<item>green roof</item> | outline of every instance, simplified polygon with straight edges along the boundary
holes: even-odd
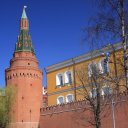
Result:
[[[26,11],[25,10],[26,6],[24,6],[22,14],[22,18],[21,16],[22,19],[27,19]]]
[[[34,48],[33,50],[31,38],[28,30],[20,30],[20,33],[18,37],[15,49],[15,52],[26,51],[35,53],[34,52]]]
[[[25,51],[34,53],[34,48],[33,50],[31,38],[29,32],[29,30],[27,29],[20,29],[20,33],[17,40],[15,48],[15,52],[20,52]],[[25,10],[26,6],[24,6],[22,15],[21,20],[22,23],[23,18],[27,18]],[[28,23],[28,18],[27,21]]]

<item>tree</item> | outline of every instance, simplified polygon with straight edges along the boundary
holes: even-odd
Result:
[[[1,89],[0,90],[0,128],[6,128],[10,122],[11,120],[11,109],[15,100],[16,90],[14,86],[8,86],[8,87]]]
[[[83,91],[80,90],[79,93],[83,95],[85,99],[89,102],[91,110],[93,117],[91,121],[89,121],[91,124],[97,128],[101,128],[101,121],[102,117],[101,113],[103,113],[103,107],[109,100],[110,96],[108,95],[109,96],[103,100],[105,101],[102,100],[101,91],[104,84],[111,86],[114,95],[114,91],[115,92],[118,93],[120,92],[120,88],[121,86],[125,86],[128,91],[127,65],[127,52],[128,20],[128,10],[127,5],[128,7],[128,1],[126,0],[96,0],[96,2],[98,6],[98,12],[96,16],[90,19],[89,25],[83,30],[86,34],[85,38],[90,45],[92,49],[99,48],[103,47],[104,43],[106,46],[106,42],[117,42],[121,42],[122,51],[118,53],[116,50],[115,45],[112,43],[108,47],[107,45],[108,51],[110,51],[113,56],[106,61],[112,65],[113,69],[107,74],[101,75],[97,66],[93,60],[93,57],[92,58],[91,73],[89,77],[87,72],[84,71],[88,70],[88,66],[84,66],[76,70],[77,78],[79,79],[79,83],[83,86]],[[124,80],[125,78],[125,82],[122,82],[122,78]],[[92,56],[93,56],[93,52],[92,51]]]
[[[78,84],[82,86],[82,89],[78,90],[77,89],[77,94],[83,96],[86,102],[88,102],[89,106],[89,110],[91,113],[86,120],[88,122],[93,126],[96,128],[101,128],[101,121],[106,115],[105,110],[107,113],[107,109],[109,109],[108,103],[110,103],[110,102],[113,97],[112,92],[113,84],[111,78],[111,76],[108,76],[108,72],[107,71],[101,72],[96,62],[92,60],[90,65],[83,64],[81,67],[77,67],[75,71],[76,73],[76,78],[78,81],[77,85]]]
[[[128,1],[126,0],[96,0],[96,3],[98,3],[98,11],[97,15],[90,20],[89,24],[90,25],[85,28],[86,36],[86,38],[91,45],[97,47],[95,46],[101,47],[101,44],[103,44],[107,42],[120,42],[122,43],[123,57],[123,66],[125,81],[125,85],[127,88],[128,90],[127,69],[127,50],[128,32],[128,10],[127,5],[128,7]],[[100,43],[95,43],[98,42]]]

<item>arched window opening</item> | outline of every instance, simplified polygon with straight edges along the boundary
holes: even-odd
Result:
[[[56,85],[59,86],[63,85],[63,74],[60,74],[56,75]]]
[[[101,90],[101,94],[102,96],[107,95],[113,94],[112,93],[112,89],[108,86],[104,86]]]
[[[64,97],[63,96],[59,96],[57,99],[57,104],[64,104]]]
[[[107,59],[102,59],[99,63],[99,67],[100,73],[108,73],[109,71],[109,63]]]
[[[95,64],[94,62],[88,65],[88,74],[90,78],[92,75],[97,75],[99,72],[96,62]]]
[[[91,98],[96,98],[97,94],[96,88],[94,88],[89,92],[91,93],[89,93]]]
[[[74,99],[73,94],[68,94],[66,97],[66,102],[69,103],[73,101]]]
[[[66,71],[65,74],[65,83],[68,84],[72,84],[72,75],[71,71]]]

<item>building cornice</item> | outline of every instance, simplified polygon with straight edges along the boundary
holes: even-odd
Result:
[[[46,68],[47,73],[54,72],[52,71],[58,70],[65,67],[71,66],[71,65],[79,63],[85,61],[96,58],[97,57],[102,56],[102,53],[111,52],[113,51],[113,47],[116,51],[117,50],[121,49],[121,45],[122,47],[121,43],[117,43],[115,44],[111,44],[104,47],[100,49],[92,51],[88,53],[81,55],[65,61],[55,64],[52,65],[47,67]]]

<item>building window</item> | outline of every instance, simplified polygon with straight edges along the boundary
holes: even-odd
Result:
[[[96,88],[93,88],[90,92],[90,97],[92,98],[96,98],[97,94]]]
[[[112,94],[112,89],[110,87],[106,86],[102,88],[101,91],[101,95],[108,95]]]
[[[71,84],[72,82],[72,75],[71,71],[66,71],[64,75],[65,77],[65,83],[67,84]]]
[[[63,96],[59,96],[57,99],[57,104],[64,104],[64,97]]]
[[[109,64],[107,59],[104,59],[99,62],[99,67],[100,73],[108,73],[109,71]]]
[[[73,101],[74,99],[73,94],[68,94],[66,97],[66,102],[69,103]]]
[[[88,67],[88,74],[90,78],[92,75],[97,75],[97,73],[99,73],[97,66],[97,64],[93,62],[94,63],[89,64]]]
[[[57,86],[62,85],[63,85],[63,74],[59,74],[57,75],[56,76],[56,84]]]

